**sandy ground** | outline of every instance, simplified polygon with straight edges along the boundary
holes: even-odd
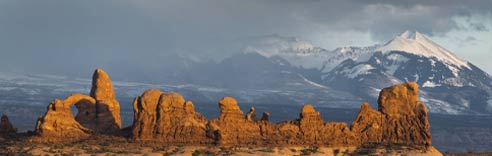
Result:
[[[119,136],[96,135],[87,139],[70,143],[56,144],[36,141],[34,137],[13,137],[13,139],[6,139],[0,138],[0,155],[24,155],[47,156],[70,156],[74,155],[87,156],[117,156],[121,155],[136,156],[161,156],[165,155],[182,156],[213,156],[217,155],[222,156],[301,156],[305,155],[320,156],[341,156],[364,155],[393,155],[397,156],[401,155],[418,156],[438,156],[442,154],[432,147],[425,150],[419,148],[406,146],[398,146],[394,145],[390,147],[377,145],[373,145],[365,147],[332,147],[300,146],[272,147],[267,146],[244,147],[224,147],[212,145],[200,145],[194,146],[190,145],[182,146],[168,146],[157,143],[144,143],[130,142],[127,138]]]
[[[30,147],[10,147],[13,155],[21,154],[45,156],[66,155],[95,156],[109,156],[118,155],[141,156],[161,156],[165,155],[184,156],[196,156],[219,155],[244,156],[300,156],[304,155],[321,156],[334,156],[357,155],[410,155],[414,156],[423,155],[441,155],[437,150],[433,149],[425,152],[420,150],[407,150],[409,149],[396,150],[378,149],[362,150],[355,147],[267,147],[245,148],[240,147],[228,148],[224,148],[212,146],[171,146],[159,148],[143,147],[114,147],[84,146],[61,146],[38,145]],[[15,153],[16,150],[20,153]]]

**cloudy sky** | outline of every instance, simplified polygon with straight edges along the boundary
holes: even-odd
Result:
[[[326,0],[200,0],[193,1],[181,0],[18,0],[0,0],[0,71],[17,72],[55,73],[72,74],[77,73],[88,74],[96,67],[104,67],[116,66],[120,63],[133,64],[141,66],[159,66],[159,61],[145,61],[149,58],[165,59],[167,53],[178,53],[203,57],[218,57],[227,51],[230,44],[243,38],[273,34],[301,38],[324,48],[329,49],[345,46],[367,46],[385,42],[407,29],[417,30],[444,47],[454,52],[459,56],[474,63],[488,72],[492,73],[492,11],[492,1],[488,0],[461,1],[455,0],[410,0],[406,1],[380,0],[342,0],[338,1]]]

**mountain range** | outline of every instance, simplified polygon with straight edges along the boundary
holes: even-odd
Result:
[[[406,31],[384,44],[365,47],[346,47],[328,50],[296,38],[273,35],[255,39],[240,47],[238,52],[219,61],[200,61],[176,54],[168,54],[166,61],[160,61],[162,68],[155,68],[153,73],[123,64],[117,69],[105,69],[113,78],[116,92],[123,109],[138,94],[149,88],[157,88],[170,92],[179,92],[187,99],[200,103],[213,103],[223,96],[231,96],[243,103],[278,105],[301,105],[305,103],[311,103],[319,107],[358,108],[365,99],[375,108],[378,94],[382,88],[407,81],[416,81],[421,89],[420,100],[426,104],[432,113],[453,114],[492,114],[492,77],[476,66],[435,43],[416,31]],[[0,73],[0,85],[1,104],[10,104],[15,103],[35,105],[44,105],[54,98],[64,98],[67,92],[75,92],[88,93],[90,86],[86,86],[88,79],[59,76]],[[19,102],[17,97],[28,97]]]

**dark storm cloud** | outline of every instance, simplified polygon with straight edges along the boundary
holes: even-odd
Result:
[[[216,37],[227,39],[240,36],[274,34],[308,37],[327,31],[332,32],[357,31],[370,33],[376,41],[384,41],[408,29],[414,29],[422,32],[430,36],[437,34],[442,34],[454,29],[465,29],[488,30],[483,24],[469,21],[466,25],[457,22],[453,17],[469,17],[479,13],[491,17],[492,9],[492,1],[481,0],[464,2],[452,0],[430,1],[365,1],[341,0],[337,1],[331,0],[327,1],[317,0],[286,0],[258,1],[254,0],[246,1],[223,1],[213,0],[196,2],[184,1],[176,1],[169,5],[160,1],[146,1],[141,3],[150,14],[156,14],[174,12],[180,12],[178,18],[197,22],[184,22],[190,25],[203,25],[202,30],[206,31],[201,33],[205,35],[212,33]]]
[[[479,23],[470,23],[470,25],[462,26],[456,23],[453,17],[460,16],[469,17],[475,14],[489,14],[489,18],[492,11],[492,1],[471,1],[439,0],[429,1],[427,0],[417,1],[371,0],[368,1],[363,0],[359,1],[338,1],[335,3],[331,3],[324,1],[320,1],[317,3],[305,3],[310,7],[303,12],[304,16],[312,22],[318,23],[326,26],[332,29],[336,29],[342,31],[349,29],[353,29],[363,31],[367,31],[371,33],[376,40],[386,40],[399,33],[407,29],[415,29],[431,36],[437,33],[444,33],[454,29],[464,29],[471,27],[478,29],[486,29]]]
[[[227,53],[235,52],[231,45],[242,38],[272,34],[278,34],[284,36],[298,36],[313,41],[312,35],[327,34],[326,38],[338,38],[330,35],[350,31],[371,34],[373,41],[384,41],[407,29],[416,29],[428,35],[444,33],[454,29],[472,29],[490,31],[484,24],[475,22],[459,23],[453,17],[468,17],[479,14],[491,19],[492,1],[408,1],[360,1],[342,0],[338,1],[308,0],[200,0],[196,1],[176,0],[149,0],[141,1],[119,0],[88,0],[84,1],[70,0],[31,0],[17,0],[13,1],[0,1],[0,70],[10,70],[32,72],[55,72],[86,75],[92,71],[86,70],[96,67],[115,68],[121,64],[154,70],[158,69],[162,61],[169,59],[168,54],[174,53],[215,58]],[[79,71],[88,71],[80,74]]]

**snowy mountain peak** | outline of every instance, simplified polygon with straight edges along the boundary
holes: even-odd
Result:
[[[400,38],[403,38],[411,40],[415,40],[425,38],[422,34],[415,30],[408,30],[399,35]]]
[[[470,68],[468,62],[458,57],[450,51],[440,46],[427,38],[422,34],[417,31],[412,30],[408,30],[391,40],[383,46],[376,50],[384,53],[392,51],[402,51],[416,55],[427,57],[434,57],[448,64],[454,65],[458,67],[465,67]]]

